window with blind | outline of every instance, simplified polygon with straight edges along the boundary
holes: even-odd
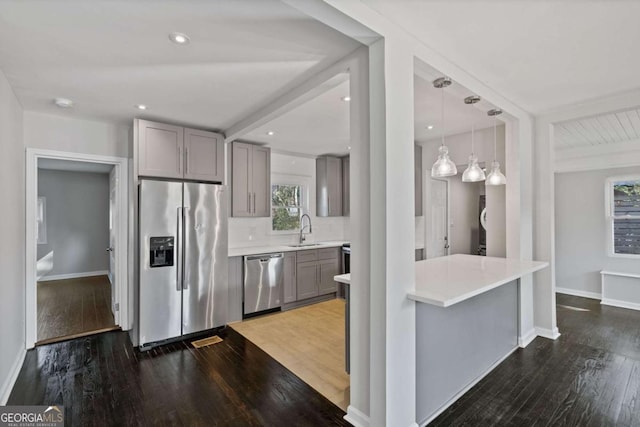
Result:
[[[613,255],[632,256],[640,255],[640,176],[638,177],[616,178],[609,179],[607,191],[608,199],[608,216],[612,240],[611,247]]]

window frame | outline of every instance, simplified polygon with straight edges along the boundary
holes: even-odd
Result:
[[[310,206],[310,186],[309,179],[306,177],[295,175],[275,174],[271,176],[270,191],[270,216],[269,214],[270,225],[269,229],[271,235],[295,235],[299,233],[299,229],[281,230],[274,230],[273,227],[273,186],[278,185],[282,185],[297,186],[301,187],[301,194],[300,217],[304,214],[309,214]],[[304,234],[311,234],[307,232]]]
[[[621,176],[612,176],[607,178],[605,182],[605,217],[607,225],[607,257],[617,258],[638,259],[640,258],[640,254],[623,254],[615,252],[614,241],[614,223],[616,219],[640,219],[640,215],[634,215],[616,216],[614,206],[614,183],[622,181],[638,181],[640,184],[640,175],[625,175]]]

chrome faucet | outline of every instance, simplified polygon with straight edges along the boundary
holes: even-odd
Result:
[[[305,237],[303,233],[306,227],[309,227],[308,228],[308,232],[310,233],[312,232],[312,228],[310,216],[307,214],[303,214],[300,219],[300,227],[299,244],[303,244],[305,240]],[[308,225],[306,226],[304,224],[304,218],[307,217],[308,221]]]

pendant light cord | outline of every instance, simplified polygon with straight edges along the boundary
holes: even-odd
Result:
[[[475,155],[474,144],[474,130],[475,124],[473,118],[472,120],[472,139],[471,143],[472,145],[472,149],[471,154],[474,155]]]
[[[494,118],[494,161],[497,161],[497,115],[495,115]]]
[[[445,133],[444,135],[445,129],[444,123],[445,117],[445,107],[444,109],[445,104],[444,89],[444,85],[441,89],[441,124],[442,128],[441,139],[441,146],[444,147],[445,143]]]

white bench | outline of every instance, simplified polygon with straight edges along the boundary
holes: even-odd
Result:
[[[618,272],[601,270],[602,297],[601,304],[636,310],[640,310],[640,274]]]

